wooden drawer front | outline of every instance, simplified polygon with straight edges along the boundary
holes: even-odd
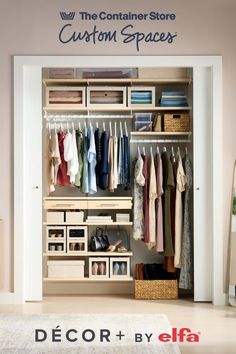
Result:
[[[87,205],[88,205],[86,200],[75,200],[77,201],[69,200],[66,201],[62,200],[53,201],[49,200],[45,200],[44,203],[44,208],[47,209],[55,209],[60,210],[60,209],[64,210],[69,209],[73,210],[76,209],[87,209]]]
[[[109,201],[103,200],[105,201],[99,200],[101,201],[88,201],[88,209],[131,209],[132,207],[132,205],[131,200],[114,200]]]

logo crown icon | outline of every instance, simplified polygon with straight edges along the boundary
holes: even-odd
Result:
[[[75,14],[75,12],[67,12],[69,13],[63,12],[61,10],[60,15],[62,20],[74,20]]]

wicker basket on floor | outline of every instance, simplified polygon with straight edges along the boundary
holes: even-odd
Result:
[[[135,280],[135,299],[157,300],[173,299],[177,299],[178,297],[178,284],[177,280]]]
[[[190,130],[190,118],[189,114],[185,113],[176,113],[174,114],[164,114],[164,131],[167,132],[189,132]]]

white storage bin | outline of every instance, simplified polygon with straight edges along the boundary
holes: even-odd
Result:
[[[85,261],[79,260],[81,261],[63,261],[57,260],[59,261],[47,261],[48,271],[48,278],[63,278],[61,279],[68,278],[84,278],[84,269]]]
[[[130,215],[128,214],[121,214],[117,213],[116,216],[116,222],[129,222],[130,220]]]
[[[70,222],[75,223],[79,223],[84,221],[84,213],[83,211],[77,212],[73,212],[67,211],[66,214],[66,222],[68,223]]]
[[[63,223],[64,221],[64,212],[60,211],[48,211],[46,214],[46,222],[51,223]]]

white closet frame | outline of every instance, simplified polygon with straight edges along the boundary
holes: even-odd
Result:
[[[225,296],[223,288],[223,199],[222,152],[223,148],[222,135],[223,126],[222,113],[222,58],[218,56],[82,56],[15,56],[14,61],[14,189],[14,293],[0,293],[0,303],[23,303],[27,301],[42,301],[42,153],[42,67],[178,67],[188,67],[193,68],[193,102],[194,130],[193,138],[194,164],[194,213],[195,217],[194,230],[195,235],[194,244],[195,293],[193,298],[197,301],[211,301],[216,305],[225,304]]]

